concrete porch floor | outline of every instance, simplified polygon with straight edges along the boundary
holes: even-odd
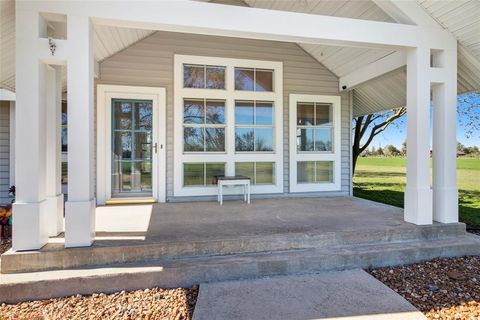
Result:
[[[415,228],[414,224],[403,222],[403,209],[353,197],[333,197],[331,198],[293,198],[253,200],[250,205],[240,201],[226,201],[222,207],[215,202],[193,202],[140,205],[106,206],[97,208],[96,219],[97,239],[93,246],[117,245],[186,241],[201,241],[217,239],[233,239],[242,237],[266,236],[275,234],[302,233],[328,233],[346,231],[355,231],[361,233],[370,230],[397,228]],[[54,250],[62,248],[61,236],[41,250]]]

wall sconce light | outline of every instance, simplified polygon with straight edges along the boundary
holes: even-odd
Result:
[[[56,45],[52,38],[50,37],[48,38],[49,42],[49,48],[51,52],[51,53],[53,57],[56,49]]]

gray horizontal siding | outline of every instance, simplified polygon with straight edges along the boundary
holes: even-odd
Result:
[[[9,150],[10,146],[9,125],[10,125],[9,120],[9,102],[4,101],[0,101],[0,203],[4,203],[9,201],[8,195],[9,183]]]
[[[165,87],[167,91],[167,197],[173,197],[173,60],[175,54],[207,56],[275,61],[283,61],[284,105],[284,151],[284,190],[288,193],[289,183],[288,173],[289,169],[289,132],[288,122],[289,94],[311,94],[338,95],[338,78],[298,46],[290,43],[198,35],[164,32],[157,32],[152,35],[138,42],[104,61],[100,65],[100,78],[96,83]],[[342,94],[342,193],[348,193],[350,189],[349,161],[350,155],[350,113],[348,96]]]

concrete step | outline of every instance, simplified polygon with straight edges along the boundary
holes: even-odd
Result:
[[[322,232],[315,230],[308,232],[286,233],[237,237],[233,238],[218,238],[206,240],[195,240],[168,242],[155,238],[135,242],[119,241],[97,241],[92,247],[64,249],[62,245],[53,246],[49,245],[39,251],[25,252],[8,252],[3,255],[0,262],[2,274],[52,270],[81,267],[87,265],[105,265],[115,263],[128,263],[167,258],[198,257],[216,255],[225,255],[306,249],[333,248],[350,245],[392,243],[410,241],[443,239],[462,236],[466,234],[464,223],[442,224],[437,224],[426,226],[415,226],[411,225],[392,228],[374,229],[360,232],[353,230],[330,232]]]
[[[0,275],[0,301],[11,303],[31,299],[47,298],[77,294],[90,294],[96,292],[113,292],[121,290],[131,290],[156,286],[165,287],[181,287],[208,282],[256,278],[279,275],[317,273],[324,271],[386,266],[405,264],[441,257],[448,257],[472,255],[480,255],[480,237],[472,235],[464,235],[456,238],[402,242],[341,246],[336,248],[302,249],[264,253],[195,257],[171,259],[167,258],[137,263],[111,265],[105,268],[89,267],[78,269]]]

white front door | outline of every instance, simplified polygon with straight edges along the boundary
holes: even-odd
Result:
[[[97,122],[99,132],[97,142],[98,163],[97,175],[98,179],[97,188],[97,203],[102,204],[111,199],[151,199],[161,202],[165,201],[166,178],[165,173],[165,137],[166,133],[165,108],[165,88],[157,88],[121,86],[98,85],[98,118]]]

